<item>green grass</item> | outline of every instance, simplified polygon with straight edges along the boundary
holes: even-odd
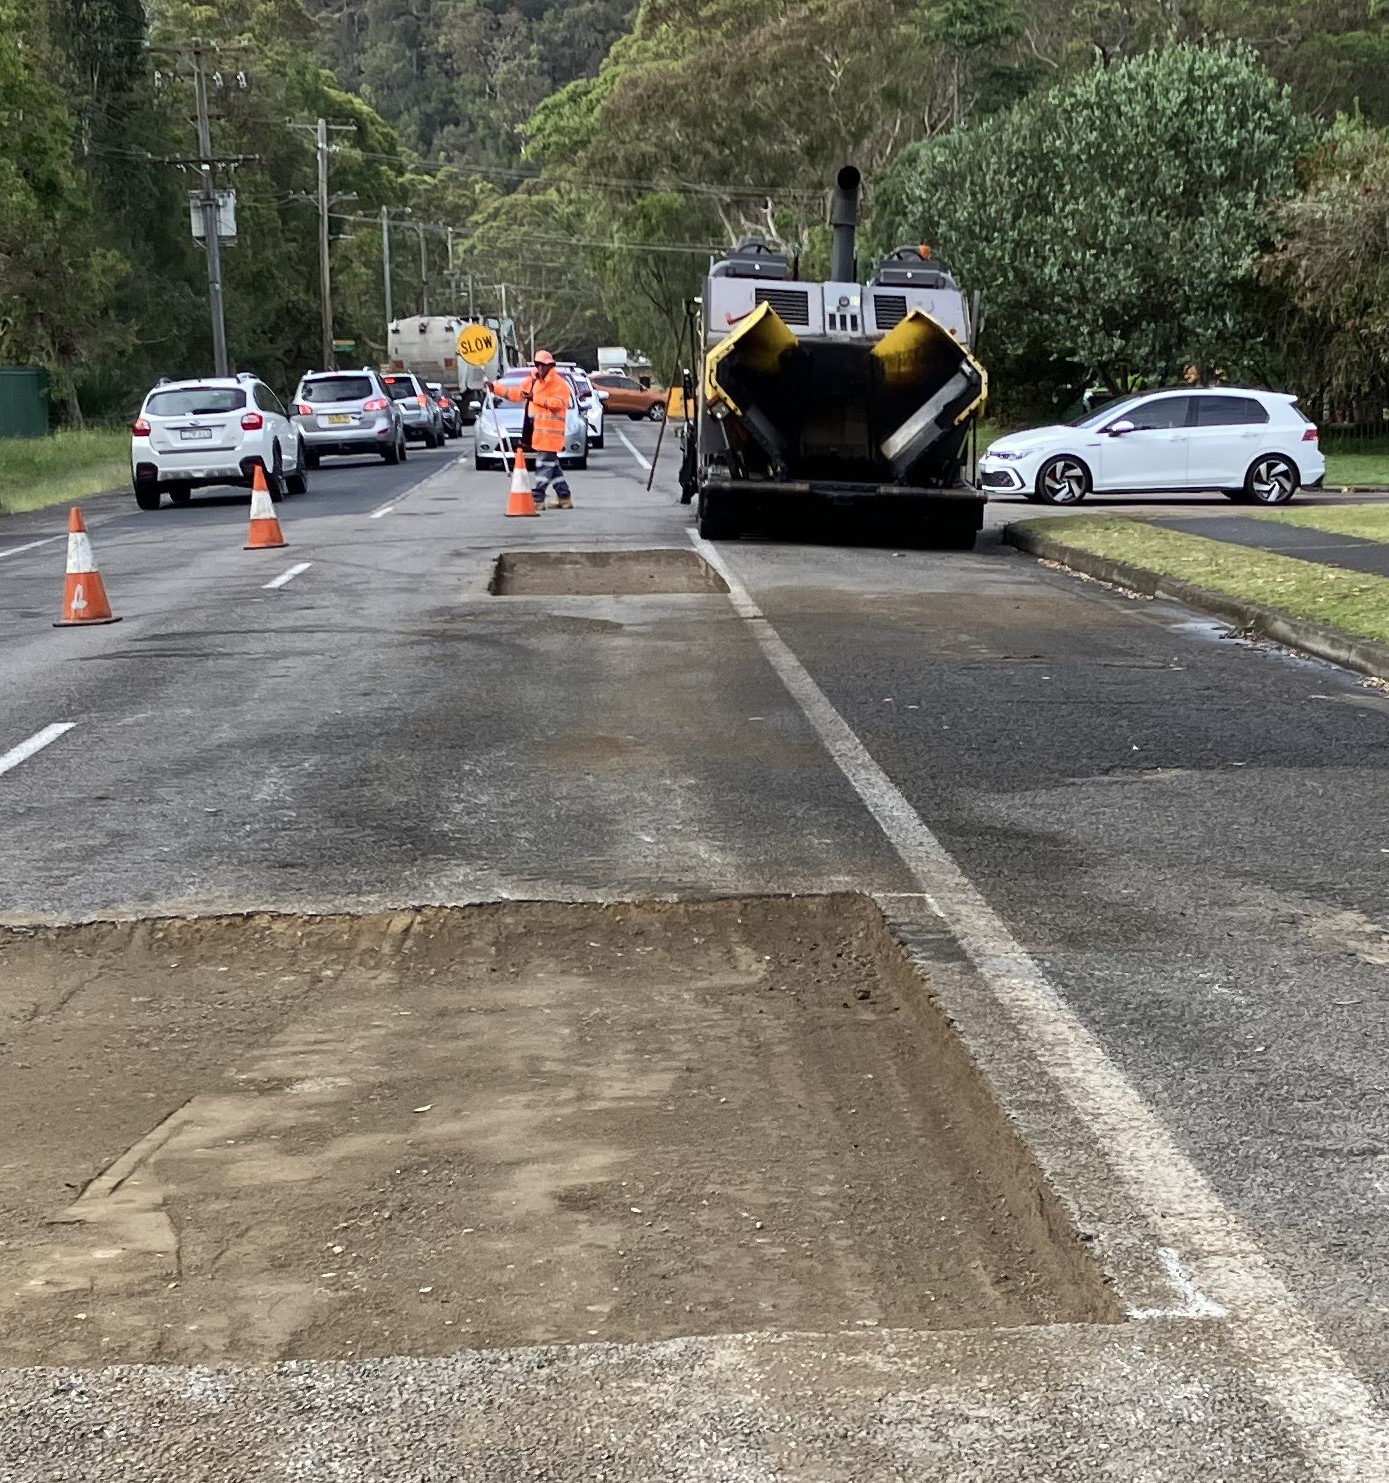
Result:
[[[1353,536],[1371,540],[1389,542],[1389,505],[1357,505],[1297,507],[1262,513],[1257,518],[1268,519],[1286,524]]]
[[[1084,551],[1153,571],[1362,637],[1389,644],[1389,579],[1236,546],[1153,526],[1144,521],[1120,516],[1079,516],[1026,521],[1022,527]]]
[[[92,429],[58,433],[43,439],[0,439],[0,513],[10,514],[83,498],[104,491],[130,485],[130,435],[127,429]]]
[[[1353,486],[1389,487],[1389,439],[1339,439],[1333,435],[1325,439],[1322,445],[1327,463],[1325,486],[1330,489]]]

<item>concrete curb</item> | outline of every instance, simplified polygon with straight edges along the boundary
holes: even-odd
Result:
[[[1154,597],[1174,600],[1225,620],[1239,630],[1374,677],[1389,678],[1389,645],[1352,636],[1336,629],[1298,618],[1272,608],[1248,602],[1155,571],[1099,556],[1016,523],[1003,528],[1002,539],[1018,549],[1092,577]]]

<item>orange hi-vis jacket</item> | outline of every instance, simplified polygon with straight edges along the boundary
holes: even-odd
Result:
[[[569,383],[558,370],[553,370],[542,380],[532,372],[523,383],[516,384],[496,383],[495,392],[512,402],[531,402],[533,425],[531,443],[535,451],[561,453],[565,445],[566,415],[572,401]]]

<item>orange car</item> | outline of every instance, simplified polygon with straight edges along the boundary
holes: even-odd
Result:
[[[625,415],[635,420],[644,418],[654,422],[663,421],[666,414],[667,392],[642,386],[634,377],[614,372],[590,373],[589,379],[595,388],[607,394],[605,404],[608,414]]]

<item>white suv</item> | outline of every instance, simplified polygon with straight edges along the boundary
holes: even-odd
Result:
[[[1326,477],[1318,430],[1289,394],[1219,387],[1143,393],[1111,403],[1070,423],[1013,434],[994,441],[979,460],[979,485],[990,493],[1011,493],[1057,505],[1077,504],[1089,493],[1183,492],[1220,491],[1232,499],[1276,506],[1290,500],[1299,487],[1318,488]]]
[[[131,467],[136,502],[141,510],[157,510],[166,490],[175,506],[188,503],[195,488],[226,483],[250,487],[256,465],[263,467],[272,497],[307,491],[306,456],[301,437],[274,392],[254,375],[245,372],[233,377],[161,382],[147,396],[132,429]]]

